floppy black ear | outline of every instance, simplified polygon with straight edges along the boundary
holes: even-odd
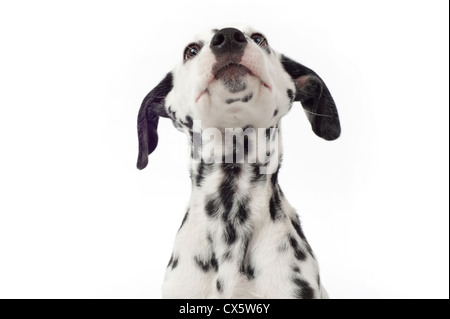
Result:
[[[148,163],[148,155],[154,151],[158,143],[158,138],[157,129],[159,117],[169,117],[164,106],[164,102],[167,95],[173,87],[173,80],[172,73],[168,73],[164,79],[152,90],[147,95],[144,99],[139,110],[137,124],[139,144],[139,151],[137,163],[137,169],[144,169]]]
[[[296,84],[296,89],[295,101],[300,101],[311,124],[312,128],[316,135],[327,140],[336,140],[340,135],[341,131],[339,118],[336,106],[332,97],[327,87],[321,78],[312,70],[282,55],[281,62],[285,70],[291,77]]]

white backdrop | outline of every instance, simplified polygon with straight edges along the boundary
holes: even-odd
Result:
[[[202,28],[236,22],[253,25],[263,31],[273,47],[315,70],[326,82],[338,105],[343,133],[337,142],[325,142],[313,134],[299,103],[283,122],[285,153],[280,182],[287,197],[300,214],[306,234],[320,261],[323,281],[333,298],[449,298],[449,1],[324,1],[225,1],[221,2],[196,1],[129,1],[1,1],[0,9],[0,298],[159,298],[165,268],[170,256],[174,237],[183,217],[190,190],[187,168],[187,149],[185,137],[166,120],[160,122],[160,145],[143,172],[135,168],[137,153],[136,118],[142,97],[180,60],[185,43]]]

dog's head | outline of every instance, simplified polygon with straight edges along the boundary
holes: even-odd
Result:
[[[139,169],[145,168],[148,162],[148,155],[154,151],[158,142],[157,128],[159,117],[171,118],[175,126],[181,130],[192,134],[194,120],[200,120],[203,129],[213,127],[218,129],[243,127],[267,128],[276,126],[281,118],[289,111],[295,101],[300,101],[316,135],[327,140],[334,140],[340,136],[340,125],[337,110],[331,94],[322,79],[312,70],[275,51],[262,33],[248,27],[238,28],[228,28],[209,30],[197,36],[186,47],[178,64],[145,98],[141,106],[138,117],[139,154],[137,165]]]

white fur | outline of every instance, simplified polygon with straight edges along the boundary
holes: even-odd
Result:
[[[268,205],[273,192],[269,174],[265,182],[252,183],[252,167],[249,163],[241,165],[241,171],[236,182],[233,207],[230,214],[236,214],[236,203],[245,198],[249,199],[248,219],[245,225],[236,228],[236,241],[231,245],[226,244],[224,240],[226,225],[220,216],[224,213],[222,206],[216,219],[209,218],[205,211],[205,204],[211,197],[220,192],[219,188],[224,178],[224,172],[217,166],[211,166],[212,171],[205,175],[199,188],[193,180],[192,194],[188,206],[189,214],[185,224],[181,227],[176,237],[173,252],[173,259],[178,261],[176,267],[168,266],[162,291],[164,298],[293,298],[297,288],[293,282],[293,277],[308,281],[317,299],[328,296],[317,280],[319,272],[318,264],[314,256],[308,254],[303,262],[296,258],[288,236],[293,236],[304,253],[308,251],[307,245],[297,234],[290,220],[296,218],[296,212],[281,194],[281,207],[285,216],[275,222],[271,219]],[[291,103],[286,93],[288,89],[295,91],[295,86],[289,75],[284,71],[279,59],[279,55],[272,49],[269,55],[250,39],[241,62],[256,76],[246,75],[247,90],[237,93],[230,93],[219,81],[213,80],[212,67],[216,60],[209,46],[214,33],[210,30],[200,34],[188,43],[201,41],[205,45],[195,58],[184,63],[180,61],[172,72],[174,87],[166,99],[165,106],[176,112],[178,118],[183,118],[189,114],[195,120],[201,120],[203,128],[214,127],[222,130],[227,127],[239,127],[250,125],[256,128],[268,128],[278,125],[280,120],[288,111]],[[205,271],[195,263],[195,256],[200,256],[206,260],[211,258],[212,251],[215,255],[220,269]],[[250,236],[246,257],[254,269],[254,279],[249,279],[240,269],[242,262],[245,240]],[[254,93],[252,100],[246,103],[238,102],[229,105],[225,104],[226,99],[244,96],[250,92]],[[200,163],[190,162],[190,169],[193,175],[198,174]],[[255,31],[250,28],[239,28],[248,37]],[[223,260],[228,250],[232,256],[231,260]],[[217,279],[223,284],[222,291],[217,290]],[[294,265],[300,269],[300,273],[293,272]],[[279,138],[280,153],[281,157],[281,138]],[[279,113],[274,116],[275,108]]]

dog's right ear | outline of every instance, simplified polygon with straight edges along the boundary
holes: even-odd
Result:
[[[311,124],[313,130],[316,135],[326,140],[335,140],[340,136],[341,132],[339,117],[335,103],[330,92],[324,82],[314,71],[295,61],[283,55],[281,58],[281,62],[286,72],[290,75],[296,86],[295,101],[300,101],[306,113],[307,117]]]
[[[165,108],[164,102],[166,97],[173,87],[173,78],[172,73],[168,73],[164,79],[152,90],[147,95],[144,99],[141,105],[138,116],[137,124],[139,144],[139,151],[137,163],[137,168],[141,170],[145,168],[148,163],[148,155],[154,151],[158,143],[158,138],[157,129],[159,117],[169,117]]]

